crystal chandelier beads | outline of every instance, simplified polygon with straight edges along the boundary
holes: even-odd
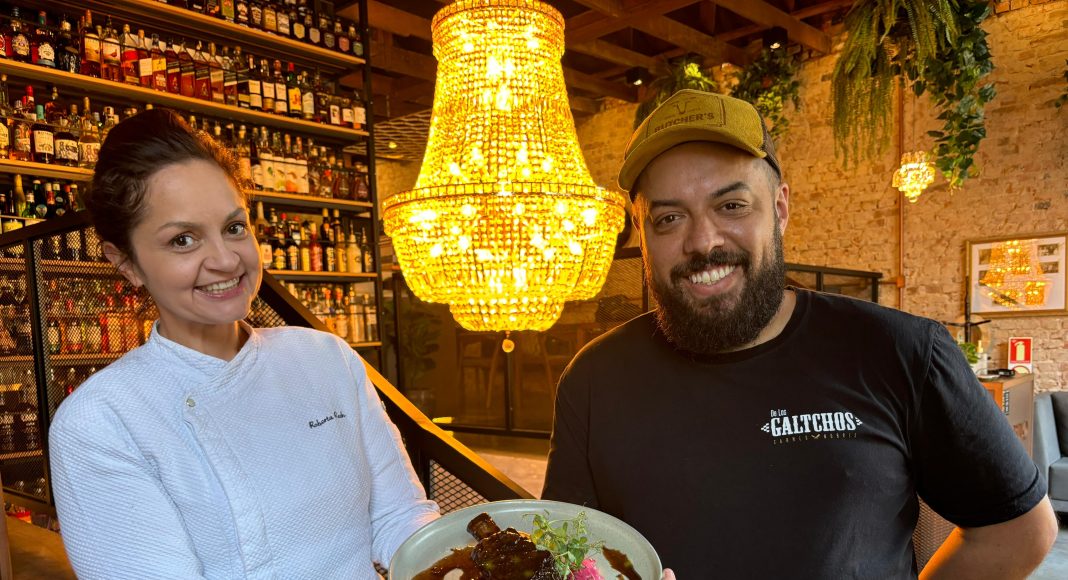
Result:
[[[903,154],[901,160],[901,165],[894,175],[892,185],[903,193],[910,203],[915,203],[924,190],[934,181],[935,175],[934,168],[928,160],[928,154],[924,151],[916,151]]]
[[[409,286],[421,299],[449,304],[452,314],[464,328],[481,331],[546,330],[559,318],[565,301],[592,298],[603,284],[613,257],[615,237],[623,227],[625,196],[596,186],[588,172],[576,137],[560,63],[564,45],[562,16],[554,8],[536,0],[460,0],[441,9],[432,20],[434,53],[438,61],[437,83],[427,149],[415,188],[385,199],[383,218]]]

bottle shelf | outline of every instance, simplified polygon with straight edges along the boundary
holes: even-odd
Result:
[[[370,273],[328,272],[315,272],[288,270],[280,270],[270,269],[266,271],[275,277],[283,280],[304,281],[329,282],[337,282],[341,283],[348,282],[374,281],[379,275],[375,272]]]
[[[0,365],[20,363],[33,362],[33,356],[29,355],[13,355],[11,356],[0,356]]]
[[[165,32],[206,41],[214,41],[226,44],[238,44],[259,56],[268,55],[297,63],[306,67],[318,67],[328,72],[350,71],[365,64],[365,59],[237,24],[152,0],[53,0],[50,4],[58,4],[68,8],[75,14],[87,9],[121,19],[127,19],[153,29],[149,32]]]
[[[282,204],[291,206],[315,208],[334,208],[345,211],[351,211],[359,213],[365,213],[370,212],[373,206],[371,203],[339,199],[269,191],[257,191],[248,191],[253,202],[259,201]]]
[[[84,353],[82,354],[48,354],[47,357],[53,364],[60,365],[91,364],[107,364],[113,362],[126,353]]]
[[[42,455],[42,450],[36,448],[36,450],[8,453],[0,453],[0,463],[11,460],[41,457]],[[5,491],[9,489],[5,486]]]
[[[357,348],[375,348],[383,346],[381,341],[371,341],[369,342],[364,342],[348,343],[350,347]]]
[[[0,159],[0,173],[32,175],[38,177],[60,179],[83,183],[91,181],[93,174],[92,170],[83,168],[8,159]],[[3,64],[7,64],[6,60]]]
[[[185,111],[296,132],[337,141],[350,141],[367,138],[368,132],[272,114],[154,90],[135,85],[116,82],[11,60],[3,58],[0,62],[0,72],[12,77],[55,84],[66,89],[91,93],[116,98],[125,102],[138,101]],[[154,6],[169,7],[161,3],[152,2]]]
[[[119,275],[118,271],[108,262],[77,261],[63,260],[47,260],[40,260],[41,271],[45,273],[74,274]],[[22,258],[0,258],[0,272],[24,272],[26,268],[26,261]]]

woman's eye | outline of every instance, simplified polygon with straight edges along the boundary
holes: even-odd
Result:
[[[236,222],[229,225],[227,229],[228,233],[232,235],[244,235],[247,231],[247,224],[240,222]]]
[[[178,248],[187,248],[193,245],[194,240],[192,236],[188,234],[181,234],[171,239],[171,246]]]

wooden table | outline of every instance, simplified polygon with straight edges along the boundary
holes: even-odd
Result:
[[[1034,403],[1034,374],[1019,374],[1014,377],[1001,379],[981,380],[982,384],[990,393],[996,404],[1000,407],[1016,434],[1022,441],[1028,454],[1032,454],[1033,444],[1032,440]]]

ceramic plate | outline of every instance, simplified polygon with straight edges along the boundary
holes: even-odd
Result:
[[[587,507],[566,503],[542,500],[510,500],[474,505],[448,514],[422,528],[405,541],[395,554],[390,566],[389,580],[410,580],[442,558],[450,554],[452,549],[475,544],[477,540],[466,531],[467,524],[481,512],[488,513],[502,530],[509,527],[529,534],[533,527],[533,514],[548,514],[549,519],[571,519],[583,511],[587,516],[587,528],[591,542],[603,541],[605,546],[625,553],[643,580],[660,580],[662,572],[661,564],[655,550],[639,532],[624,522],[610,515]],[[589,554],[594,558],[601,573],[606,578],[614,578],[616,574],[598,549]]]

